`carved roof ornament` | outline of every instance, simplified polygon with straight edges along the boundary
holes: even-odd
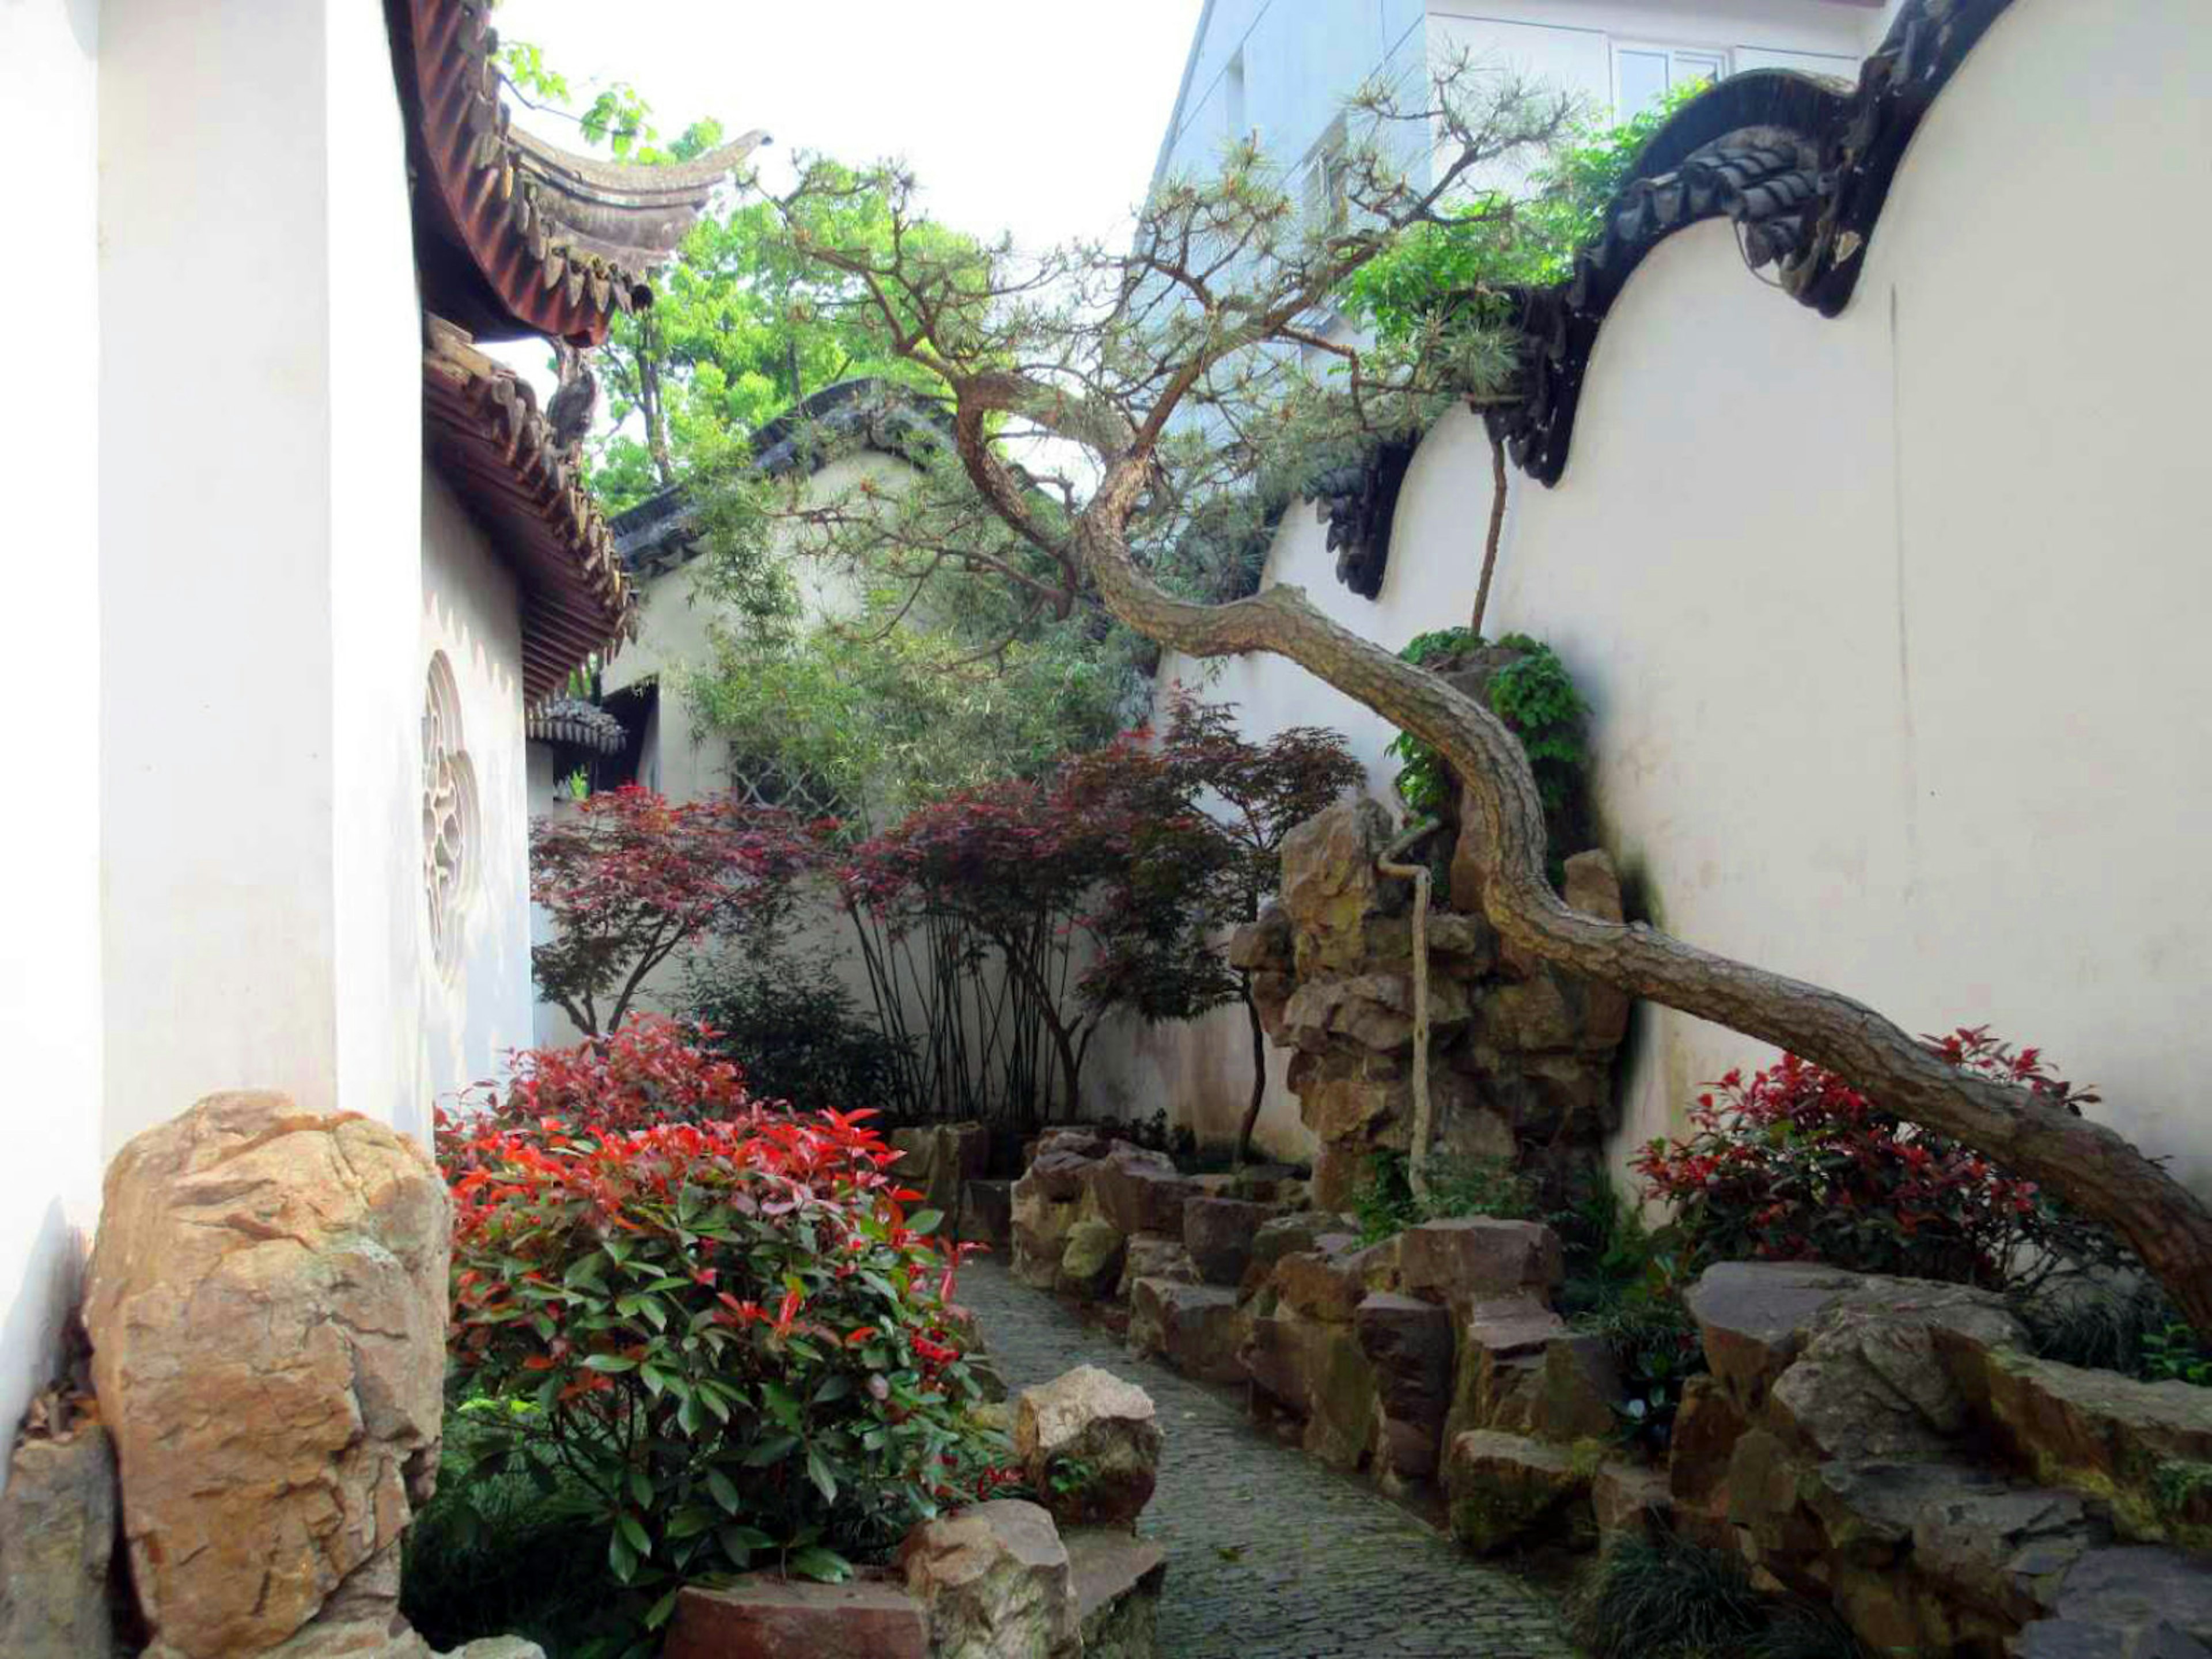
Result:
[[[427,307],[485,340],[538,333],[584,347],[603,343],[614,315],[651,305],[647,272],[675,250],[720,185],[769,138],[757,130],[691,161],[647,166],[610,162],[570,152],[514,127],[501,93],[490,0],[387,0],[399,87],[410,121],[410,151],[415,175],[416,246]]]
[[[620,754],[627,744],[628,736],[619,720],[597,704],[580,698],[559,697],[549,699],[529,711],[525,723],[527,740],[580,750],[600,755]]]
[[[1849,302],[1900,159],[1929,106],[2010,0],[1908,0],[1881,47],[1863,64],[1856,85],[1776,70],[1735,75],[1685,106],[1651,137],[1631,180],[1615,195],[1597,238],[1576,255],[1574,275],[1559,284],[1517,295],[1521,330],[1521,398],[1480,411],[1522,470],[1549,486],[1563,475],[1583,382],[1599,330],[1613,303],[1647,253],[1674,232],[1708,218],[1733,222],[1747,264],[1823,317],[1836,317]]]
[[[1315,504],[1317,519],[1327,525],[1326,547],[1337,555],[1335,575],[1352,592],[1371,601],[1378,598],[1387,571],[1390,534],[1398,498],[1418,442],[1414,438],[1386,440],[1364,461],[1325,471],[1311,479],[1307,493]]]

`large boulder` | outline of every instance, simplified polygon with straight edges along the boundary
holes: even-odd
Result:
[[[102,1659],[116,1650],[113,1550],[118,1528],[117,1474],[112,1443],[100,1425],[84,1422],[60,1437],[22,1436],[15,1444],[0,1504],[0,1651],[14,1659]]]
[[[1115,1142],[1104,1158],[1091,1164],[1085,1177],[1091,1200],[1097,1212],[1126,1237],[1146,1232],[1181,1237],[1183,1229],[1183,1205],[1200,1192],[1194,1183],[1179,1172],[1168,1155],[1126,1142]]]
[[[1073,1659],[1083,1652],[1080,1617],[1068,1554],[1048,1512],[1035,1504],[996,1499],[923,1523],[908,1534],[899,1552],[907,1591],[924,1610],[933,1659]]]
[[[1212,1285],[1238,1285],[1251,1262],[1255,1236],[1275,1214],[1272,1205],[1228,1197],[1204,1196],[1191,1198],[1184,1206],[1182,1242],[1200,1279]]]
[[[1452,1534],[1480,1555],[1494,1553],[1516,1545],[1555,1538],[1571,1539],[1589,1529],[1588,1499],[1595,1462],[1556,1445],[1492,1431],[1469,1431],[1451,1442],[1444,1471],[1449,1522]]]
[[[1399,1236],[1398,1278],[1403,1292],[1450,1304],[1525,1294],[1544,1297],[1558,1287],[1564,1276],[1563,1254],[1557,1234],[1540,1223],[1474,1218],[1455,1218],[1427,1222],[1407,1229]]]
[[[1989,1424],[2009,1452],[2040,1480],[2095,1493],[2111,1504],[2115,1524],[2124,1537],[2141,1542],[2167,1542],[2194,1549],[2212,1549],[2212,1390],[2177,1381],[2154,1383],[2034,1358],[2015,1350],[1954,1348],[1954,1366],[1972,1399],[1975,1416]]]
[[[1077,1367],[1049,1383],[1022,1391],[1016,1404],[1015,1449],[1032,1490],[1040,1494],[1057,1518],[1073,1523],[1132,1526],[1155,1490],[1163,1438],[1152,1399],[1141,1389],[1095,1366]]]
[[[199,1659],[276,1648],[397,1639],[400,1534],[434,1481],[442,1417],[451,1206],[441,1176],[417,1143],[358,1115],[307,1113],[276,1093],[218,1094],[128,1142],[109,1167],[84,1307],[101,1418],[115,1437],[133,1583],[157,1652]]]
[[[1358,1223],[1349,1216],[1328,1211],[1312,1210],[1281,1214],[1262,1223],[1251,1237],[1249,1264],[1242,1279],[1242,1288],[1249,1294],[1271,1280],[1274,1267],[1286,1255],[1315,1249],[1322,1239],[1338,1237],[1356,1240],[1358,1235]]]
[[[1247,1380],[1241,1354],[1249,1323],[1235,1291],[1221,1286],[1197,1285],[1172,1279],[1147,1278],[1137,1280],[1131,1290],[1128,1341],[1133,1354],[1163,1357],[1179,1373],[1206,1382],[1233,1383]]]
[[[1665,1469],[1612,1458],[1602,1463],[1593,1479],[1591,1492],[1592,1510],[1600,1540],[1608,1541],[1618,1536],[1659,1536],[1670,1533],[1674,1505]]]
[[[1953,1370],[1952,1354],[1984,1352],[2024,1340],[2025,1332],[1998,1297],[1966,1287],[1910,1280],[1868,1278],[1794,1334],[1800,1354],[1766,1389],[1765,1419],[1800,1451],[1818,1457],[1940,1457],[1969,1426],[1969,1401]]]

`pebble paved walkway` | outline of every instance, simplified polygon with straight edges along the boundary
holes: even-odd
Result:
[[[989,1349],[1015,1392],[1090,1362],[1137,1382],[1153,1397],[1166,1437],[1159,1486],[1141,1528],[1167,1547],[1170,1564],[1159,1625],[1161,1659],[1574,1659],[1549,1599],[1509,1574],[1481,1564],[1367,1486],[1259,1435],[1231,1397],[1183,1378],[1154,1361],[1132,1358],[1112,1334],[1085,1324],[1048,1295],[1018,1285],[999,1263],[985,1258],[963,1268],[960,1299],[978,1314]]]

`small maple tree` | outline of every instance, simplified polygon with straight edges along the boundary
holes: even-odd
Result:
[[[727,795],[678,804],[646,787],[632,785],[590,796],[571,815],[532,822],[530,896],[554,921],[554,937],[532,949],[532,971],[540,996],[561,1007],[582,1031],[596,1037],[619,1026],[652,973],[679,951],[707,936],[771,929],[788,915],[796,879],[814,863],[823,828],[777,810],[753,807]]]

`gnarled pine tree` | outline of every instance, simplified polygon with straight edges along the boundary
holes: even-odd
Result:
[[[1216,178],[1163,183],[1141,211],[1127,251],[1087,245],[1025,259],[1005,245],[942,253],[902,228],[921,222],[914,180],[896,167],[861,173],[815,167],[775,207],[793,252],[850,278],[885,352],[928,372],[950,407],[957,465],[934,466],[896,514],[915,546],[903,580],[1008,584],[1028,611],[1101,610],[1162,645],[1201,659],[1258,651],[1284,656],[1437,749],[1459,777],[1489,921],[1516,949],[1827,1066],[1899,1114],[1967,1144],[2121,1233],[2198,1330],[2212,1334],[2212,1209],[2113,1131],[2027,1093],[1961,1073],[1867,1005],[1636,924],[1619,924],[1571,909],[1547,880],[1543,807],[1522,745],[1488,709],[1324,615],[1291,586],[1223,601],[1222,567],[1243,560],[1304,479],[1389,439],[1417,434],[1453,403],[1511,396],[1512,340],[1483,313],[1370,349],[1330,324],[1329,301],[1352,276],[1424,223],[1488,220],[1511,235],[1510,200],[1473,191],[1474,181],[1510,177],[1559,133],[1565,110],[1490,76],[1475,100],[1464,73],[1439,77],[1431,99],[1364,91],[1347,109],[1346,149],[1294,190],[1250,148],[1231,149]],[[857,191],[880,191],[893,219],[889,236],[865,242],[840,235],[840,211]],[[823,517],[799,544],[833,559],[868,540]]]

